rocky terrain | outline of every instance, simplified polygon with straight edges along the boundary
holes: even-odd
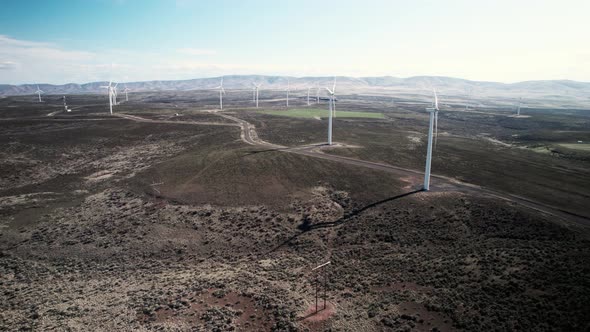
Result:
[[[143,122],[121,117],[105,119],[98,107],[88,106],[77,113],[46,116],[39,107],[26,108],[23,102],[10,99],[2,105],[12,115],[1,117],[0,256],[0,330],[141,331],[497,331],[583,331],[589,329],[590,273],[590,237],[585,225],[489,196],[449,190],[419,191],[414,186],[420,179],[396,177],[387,173],[243,143],[236,125],[190,125],[166,121],[210,122],[216,119],[214,114],[181,106],[184,120],[167,103],[147,104],[129,114],[165,122]],[[360,154],[375,150],[356,125],[380,138],[387,123],[407,126],[421,138],[417,119],[399,111],[383,122],[337,120],[340,127],[347,126]],[[254,122],[261,138],[283,144],[307,137],[277,139],[290,133],[284,121],[235,110],[229,112]],[[331,260],[327,273],[327,309],[315,314],[316,277],[311,268]],[[399,151],[400,162],[419,164],[408,152],[422,149],[421,140],[409,139],[414,148]],[[441,145],[439,155],[449,159],[448,145]],[[580,165],[585,159],[574,159],[563,165]],[[13,112],[11,105],[19,105],[20,114]],[[319,120],[310,119],[310,129]]]

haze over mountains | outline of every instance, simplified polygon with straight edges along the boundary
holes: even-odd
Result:
[[[402,78],[388,76],[378,77],[357,77],[337,76],[337,88],[340,94],[347,93],[363,93],[377,95],[405,96],[414,95],[429,95],[433,86],[443,95],[459,100],[464,99],[478,99],[499,98],[511,101],[520,98],[542,102],[536,106],[570,107],[590,107],[590,82],[581,82],[566,80],[527,81],[509,84],[496,82],[474,81],[450,77],[428,76],[421,76]],[[309,87],[327,87],[332,85],[333,77],[300,77],[249,75],[224,75],[224,87],[229,90],[251,90],[253,82],[262,83],[261,90],[282,90],[286,88],[288,80],[292,90],[305,90]],[[177,91],[212,89],[219,85],[221,77],[212,77],[186,80],[164,80],[120,83],[119,86],[122,90],[124,84],[134,92]],[[39,84],[40,88],[47,94],[87,94],[106,93],[102,86],[109,82],[93,82],[82,84],[71,83],[62,85]],[[24,84],[22,85],[0,85],[0,96],[35,94],[37,84]]]

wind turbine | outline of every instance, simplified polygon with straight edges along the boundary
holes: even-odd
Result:
[[[287,109],[289,106],[289,98],[290,86],[290,82],[288,78],[288,85],[285,91],[287,92],[286,105]]]
[[[252,83],[254,86],[254,97],[256,105],[256,108],[258,108],[259,93],[259,89],[262,83],[256,84],[257,83]]]
[[[433,87],[434,99],[435,97],[434,108],[437,110],[434,115],[434,126],[435,130],[434,139],[435,145],[434,143],[434,147],[435,149],[437,145],[438,131],[438,109],[439,111],[438,102],[438,97],[435,89]]]
[[[101,88],[106,88],[108,89],[109,103],[110,113],[112,116],[113,112],[112,108],[113,106],[113,90],[112,83],[113,82],[109,81],[109,85],[107,86],[101,86]]]
[[[219,86],[213,89],[219,89],[220,106],[220,110],[224,109],[223,108],[223,94],[225,94],[225,90],[223,88],[223,78],[221,78],[221,81],[220,86]]]
[[[118,105],[117,100],[117,87],[118,83],[117,83],[113,86],[112,91],[113,89],[113,103],[115,106]]]
[[[123,91],[125,93],[126,101],[127,103],[128,101],[128,93],[130,90],[126,85],[125,83],[125,87]]]
[[[112,84],[112,80],[109,80],[109,82],[108,86],[100,86],[100,88],[107,88],[109,100],[109,107],[110,113],[112,116],[113,112],[113,102],[116,106],[116,87],[118,83],[113,87]],[[110,72],[112,76],[113,65],[113,63],[112,62],[110,66]]]
[[[311,86],[308,86],[307,95],[307,106],[310,106],[310,94]]]
[[[316,104],[319,104],[320,98],[319,96],[320,92],[320,86],[318,82],[317,84],[317,89],[316,100]]]
[[[37,90],[34,92],[38,94],[39,103],[40,102],[42,102],[41,95],[41,93],[44,93],[44,91],[40,90],[39,86],[37,84]]]
[[[423,190],[428,191],[430,186],[430,179],[431,165],[433,142],[433,128],[437,123],[437,118],[439,109],[438,102],[438,98],[435,90],[433,88],[434,98],[434,102],[432,107],[426,108],[426,111],[429,112],[429,124],[428,141],[425,171],[424,186]]]
[[[520,116],[520,112],[522,101],[522,96],[519,100],[518,104],[517,105],[516,112],[517,110],[517,116]]]
[[[333,99],[332,104],[333,104],[332,106],[333,116],[336,117],[335,103],[335,99]],[[335,92],[336,81],[336,77],[334,77],[333,90]]]
[[[329,117],[328,136],[328,145],[332,145],[332,131],[333,111],[333,106],[335,98],[335,82],[336,84],[335,80],[332,89],[326,88],[328,92],[330,97],[329,104]]]
[[[66,96],[63,96],[64,108],[65,111],[67,112],[71,112],[71,109],[68,109],[66,101]]]

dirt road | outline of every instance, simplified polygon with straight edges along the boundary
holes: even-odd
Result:
[[[117,118],[140,122],[191,125],[226,126],[241,127],[241,139],[247,144],[283,152],[292,153],[323,159],[355,166],[368,168],[395,174],[401,178],[408,177],[421,177],[425,174],[420,171],[386,164],[367,161],[325,153],[322,151],[327,148],[337,148],[342,145],[336,144],[332,147],[325,144],[318,144],[296,147],[287,147],[266,142],[258,137],[255,126],[244,120],[215,110],[210,110],[209,113],[231,120],[234,123],[187,121],[179,121],[148,119],[133,115],[119,113],[113,115]],[[588,231],[590,227],[590,218],[572,213],[555,206],[548,205],[515,195],[498,191],[468,183],[461,182],[453,178],[432,174],[431,192],[446,192],[451,191],[493,197],[521,205],[526,207],[558,218],[563,221],[577,225]],[[421,189],[421,183],[414,183],[412,190]],[[84,119],[54,119],[58,121],[79,121]],[[104,118],[86,120],[90,121],[107,120]],[[20,120],[18,119],[2,119],[6,120]]]
[[[194,125],[222,126],[242,126],[237,123],[231,123],[211,122],[189,121],[183,121],[161,120],[149,119],[136,116],[127,114],[120,113],[116,114],[113,114],[114,116],[134,121],[139,122],[158,123],[171,124]]]
[[[280,151],[299,154],[338,162],[356,166],[369,168],[396,174],[401,177],[416,176],[424,176],[423,172],[411,169],[399,167],[391,165],[366,161],[324,153],[322,149],[329,147],[327,144],[319,144],[290,148],[266,142],[259,139],[254,126],[246,121],[229,115],[217,112],[211,112],[213,113],[236,122],[240,124],[243,139],[246,143],[274,149]],[[433,174],[430,179],[436,180],[431,184],[431,191],[435,192],[448,191],[452,191],[489,196],[518,204],[537,211],[543,213],[557,217],[566,222],[572,222],[590,231],[590,218],[572,213],[564,210],[557,207],[548,205],[515,195],[501,192],[486,188],[476,185],[458,181],[452,178]],[[415,185],[413,189],[421,189],[421,183]],[[338,144],[334,145],[337,149]]]
[[[325,144],[318,144],[296,147],[287,147],[270,143],[260,139],[257,134],[255,126],[244,120],[215,110],[208,111],[208,112],[235,122],[233,123],[198,122],[192,121],[181,121],[155,120],[124,114],[117,114],[116,116],[135,121],[158,123],[172,123],[179,124],[237,126],[241,127],[241,138],[245,143],[279,151],[298,154],[347,164],[360,167],[364,167],[395,174],[401,178],[406,177],[424,176],[423,172],[416,170],[386,164],[367,161],[325,153],[321,150],[328,148],[337,148],[342,145],[336,144],[332,147]],[[590,232],[590,218],[572,213],[554,206],[548,205],[515,195],[498,191],[472,184],[459,181],[449,177],[432,174],[431,192],[446,192],[451,191],[492,197],[521,205],[539,212],[553,216],[568,223],[573,223]],[[421,189],[423,184],[418,183],[413,186],[412,190]]]

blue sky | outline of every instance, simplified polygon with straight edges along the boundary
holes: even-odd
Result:
[[[559,1],[465,1],[461,0],[437,1],[334,1],[270,1],[108,0],[32,1],[21,0],[0,2],[0,83],[77,83],[112,79],[120,81],[167,79],[183,79],[234,74],[253,74],[311,76],[349,75],[354,76],[393,76],[438,75],[507,82],[542,79],[567,79],[590,81],[590,47],[588,42],[590,1],[567,0]]]

